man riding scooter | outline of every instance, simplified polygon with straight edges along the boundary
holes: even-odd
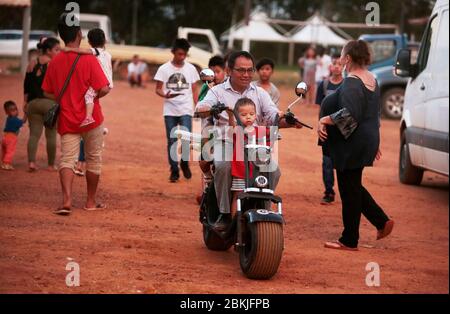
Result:
[[[239,51],[231,54],[228,60],[229,79],[223,83],[212,88],[207,94],[204,99],[197,104],[196,109],[197,115],[203,118],[209,116],[211,112],[220,103],[224,104],[232,110],[236,102],[240,99],[245,97],[250,99],[256,104],[256,120],[258,125],[302,128],[302,125],[297,120],[293,123],[288,123],[285,118],[283,113],[279,111],[267,92],[263,89],[251,83],[255,70],[254,59],[252,55],[245,51]],[[214,182],[220,214],[214,226],[218,229],[224,229],[231,223],[232,219],[230,212],[232,179],[231,172],[231,159],[226,156],[233,156],[233,138],[228,131],[229,117],[225,111],[216,114],[215,127],[219,136],[215,140],[219,140],[222,146],[221,152],[222,158],[218,158],[215,152],[214,165],[215,169]],[[281,175],[278,165],[275,170],[271,173],[273,185],[275,190]]]

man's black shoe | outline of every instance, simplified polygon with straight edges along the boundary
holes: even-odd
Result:
[[[170,178],[169,176],[169,181],[173,183],[177,182],[179,179],[179,172],[177,171],[171,171]]]
[[[335,195],[333,194],[331,194],[325,193],[324,197],[322,198],[321,203],[323,205],[327,205],[333,203],[335,199]]]
[[[191,179],[192,175],[192,174],[189,167],[188,163],[186,162],[187,163],[182,163],[181,162],[180,167],[183,173],[183,176],[187,179]]]
[[[232,222],[231,215],[232,214],[220,214],[217,220],[214,225],[214,229],[221,231],[226,230],[231,223]]]

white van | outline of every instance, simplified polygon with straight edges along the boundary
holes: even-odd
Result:
[[[109,17],[105,15],[91,14],[80,14],[79,18],[80,20],[80,27],[82,32],[83,38],[87,38],[88,31],[95,28],[99,28],[103,30],[105,34],[105,38],[107,43],[113,43],[112,36],[111,22]]]
[[[405,93],[404,104],[404,109],[401,122],[400,132],[401,140],[399,166],[399,176],[402,183],[419,185],[422,180],[424,170],[428,170],[449,176],[449,170],[449,0],[438,0],[436,3],[424,33],[416,63],[411,65],[411,51],[407,49],[399,50],[395,71],[398,76],[410,77]]]

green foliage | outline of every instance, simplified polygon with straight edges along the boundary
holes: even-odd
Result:
[[[217,37],[231,26],[233,12],[237,21],[243,19],[245,0],[217,0],[213,1],[195,0],[138,0],[138,24],[137,45],[170,46],[177,33],[178,26],[205,28],[213,29]],[[305,20],[317,11],[332,22],[364,23],[366,14],[365,7],[367,0],[252,0],[252,8],[259,5],[268,12],[271,17],[299,20]],[[406,33],[415,35],[416,39],[420,39],[424,26],[414,26],[408,25],[407,20],[411,18],[429,16],[435,1],[429,0],[402,0],[398,1],[382,0],[376,0],[380,5],[380,11],[381,23],[394,23],[399,25]],[[132,29],[132,6],[133,0],[77,0],[83,13],[107,14],[112,20],[112,30],[116,38],[123,40],[127,43],[131,43]],[[55,30],[58,17],[64,10],[66,1],[44,0],[33,0],[32,15],[32,28]],[[0,28],[21,28],[22,13],[19,8],[2,8],[0,12]],[[256,44],[254,53],[258,59],[268,51],[272,53],[271,57],[277,61],[287,54],[287,47],[272,49],[264,44]],[[355,38],[362,33],[381,32],[376,29],[345,29],[343,30]],[[288,30],[293,27],[283,25],[282,27]],[[296,47],[296,57],[300,53]]]

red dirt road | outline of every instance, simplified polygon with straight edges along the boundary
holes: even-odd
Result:
[[[85,181],[76,177],[74,184],[74,213],[68,217],[55,216],[52,211],[60,203],[60,188],[57,175],[44,170],[31,174],[26,172],[26,144],[29,128],[24,128],[20,135],[14,172],[0,172],[0,293],[289,293],[449,293],[449,193],[448,178],[428,173],[420,187],[401,185],[398,180],[397,168],[399,144],[398,121],[382,121],[382,159],[374,167],[365,171],[364,179],[365,185],[377,201],[396,222],[392,236],[375,242],[376,230],[362,217],[360,252],[344,252],[324,249],[324,241],[336,239],[342,230],[340,199],[332,206],[321,206],[319,202],[323,189],[321,178],[321,151],[317,145],[316,132],[309,130],[282,130],[283,139],[280,143],[280,166],[283,174],[277,193],[283,198],[285,219],[285,250],[278,273],[269,281],[248,280],[241,274],[237,252],[209,252],[203,244],[195,196],[199,189],[199,168],[193,164],[194,178],[190,181],[182,180],[176,184],[169,184],[161,98],[154,95],[154,84],[145,89],[132,90],[123,82],[117,82],[114,91],[102,101],[106,119],[105,126],[109,128],[104,155],[104,166],[98,199],[107,203],[108,209],[101,212],[86,212],[82,210],[85,193]],[[19,76],[0,76],[0,100],[13,99],[21,103],[21,82]],[[67,287],[65,281],[67,273],[66,265],[71,259],[80,265],[81,287]],[[381,287],[368,287],[365,282],[368,262],[378,262],[381,272]],[[294,109],[306,123],[316,125],[317,107],[301,105]],[[282,88],[282,109],[294,97],[290,88]],[[45,166],[45,146],[42,138],[37,160],[41,168]],[[5,123],[2,113],[0,123]]]

